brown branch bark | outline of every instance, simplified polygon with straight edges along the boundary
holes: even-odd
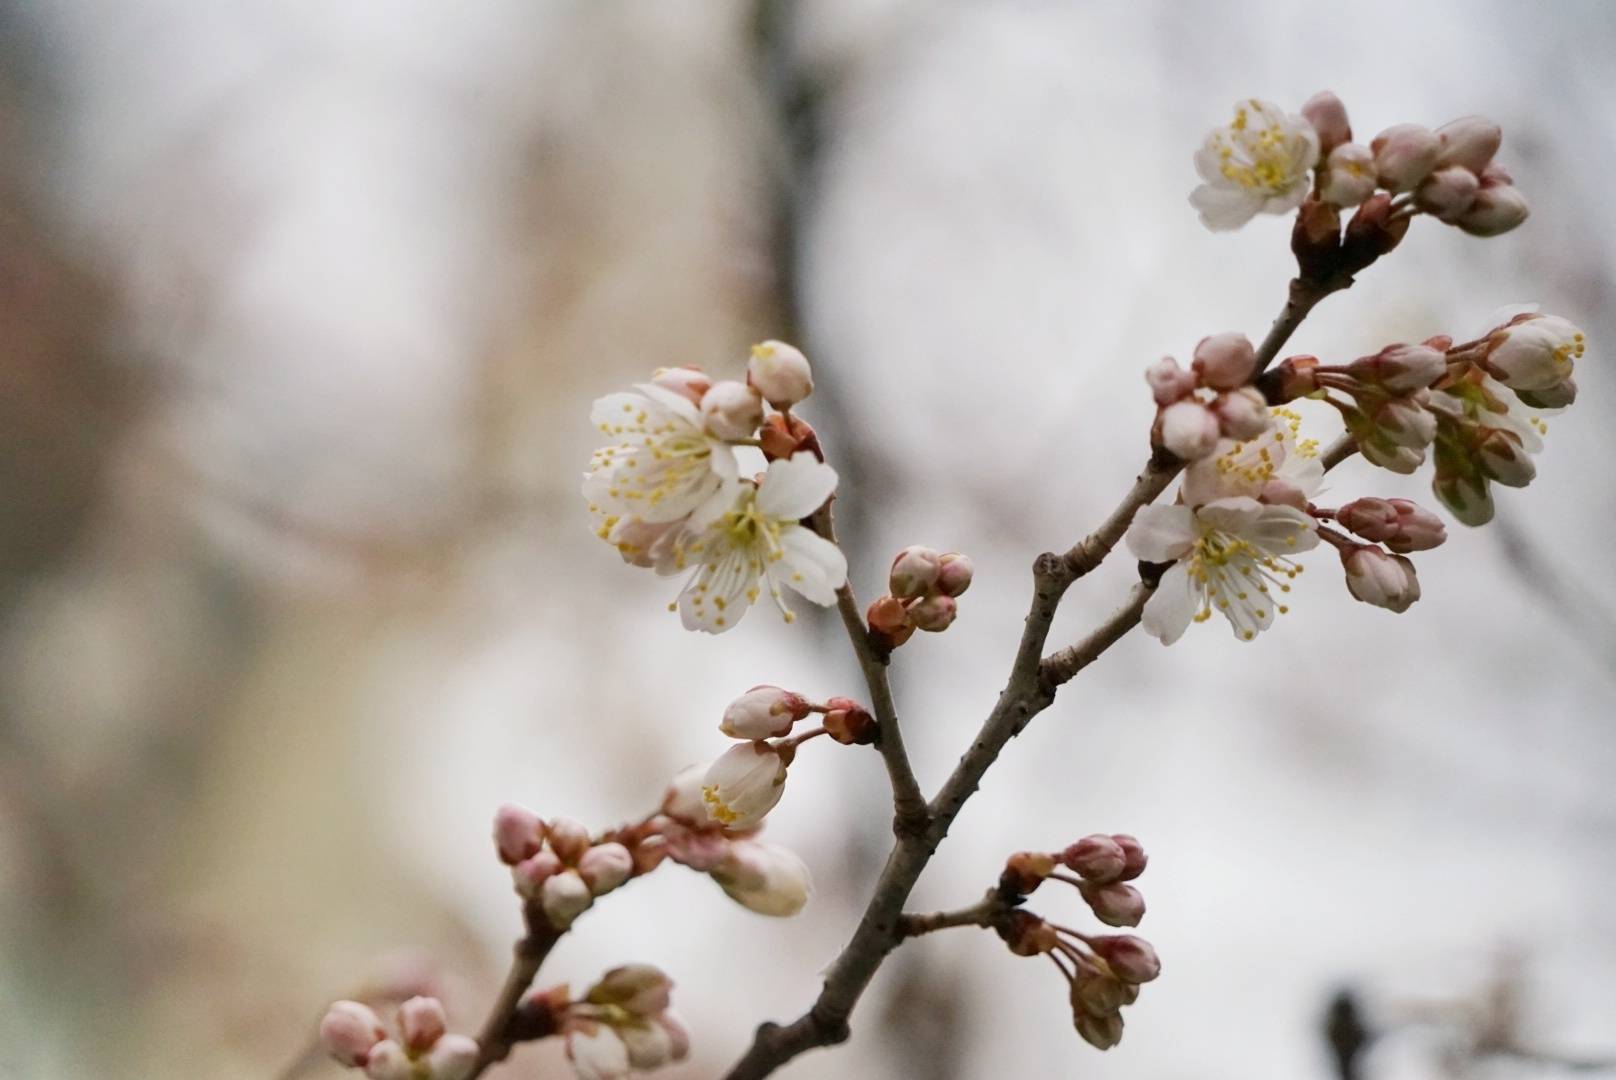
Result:
[[[494,1005],[477,1037],[479,1054],[466,1080],[475,1080],[493,1065],[506,1059],[521,1035],[518,1014],[518,1005],[538,974],[543,962],[564,932],[552,929],[536,901],[528,901],[524,908],[525,935],[515,944],[512,965]]]
[[[992,925],[997,918],[1011,908],[997,889],[990,889],[982,899],[975,904],[961,909],[920,914],[904,914],[899,918],[898,931],[903,938],[915,937],[945,929],[965,926],[984,927]]]

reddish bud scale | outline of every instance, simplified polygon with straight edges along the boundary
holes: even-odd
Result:
[[[830,736],[839,743],[846,745],[862,744],[867,745],[875,741],[878,729],[874,716],[856,701],[843,697],[833,697],[827,703],[827,710],[824,716],[823,725]]]
[[[1034,914],[1021,910],[1013,910],[996,923],[995,929],[1012,953],[1021,956],[1033,956],[1052,951],[1058,942],[1058,935],[1052,926]]]
[[[1029,894],[1037,888],[1054,870],[1056,863],[1054,856],[1046,853],[1030,852],[1019,852],[1009,857],[1000,881],[1001,888],[1022,896]]]
[[[1339,263],[1339,270],[1348,275],[1357,273],[1397,247],[1409,228],[1410,220],[1407,216],[1393,217],[1390,194],[1379,192],[1364,202],[1348,223],[1343,238]]]
[[[759,438],[764,456],[769,461],[788,459],[795,453],[803,451],[811,452],[822,463],[825,458],[814,428],[798,416],[774,413],[765,419],[759,431]]]

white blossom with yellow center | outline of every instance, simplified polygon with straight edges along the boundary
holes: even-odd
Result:
[[[1302,115],[1285,113],[1276,106],[1253,98],[1235,104],[1235,117],[1229,126],[1212,130],[1194,159],[1203,182],[1189,197],[1205,225],[1216,232],[1238,228],[1258,213],[1285,214],[1299,206],[1308,191],[1310,170],[1319,162],[1319,141],[1315,129]]]
[[[1287,407],[1269,409],[1272,425],[1268,432],[1249,440],[1223,440],[1212,455],[1194,462],[1186,469],[1181,498],[1191,506],[1203,505],[1224,497],[1247,496],[1269,504],[1289,505],[1301,510],[1319,489],[1324,474],[1317,441],[1300,437],[1301,416]]]
[[[838,475],[808,451],[771,462],[760,484],[739,480],[728,482],[696,511],[668,548],[668,556],[657,565],[660,573],[673,573],[699,563],[674,606],[686,628],[719,634],[733,627],[766,589],[788,623],[796,617],[784,601],[783,589],[789,587],[812,602],[826,606],[835,603],[835,591],[846,582],[847,563],[839,548],[799,522],[819,509],[835,490]]]

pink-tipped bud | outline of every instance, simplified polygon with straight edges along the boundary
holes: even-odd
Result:
[[[514,804],[503,804],[496,812],[493,829],[493,835],[500,860],[508,865],[514,865],[538,853],[542,846],[545,835],[545,825],[539,817],[525,808]]]
[[[1397,509],[1389,500],[1371,497],[1362,497],[1346,504],[1337,511],[1336,520],[1343,528],[1369,541],[1383,542],[1397,534],[1399,519]]]
[[[527,899],[539,899],[544,882],[563,868],[561,861],[552,851],[545,850],[511,868],[513,880],[517,893]]]
[[[1389,554],[1374,546],[1359,545],[1341,551],[1349,591],[1353,597],[1363,602],[1399,613],[1406,611],[1421,596],[1413,564],[1404,556]]]
[[[399,1008],[398,1017],[403,1043],[411,1052],[418,1054],[430,1049],[447,1031],[447,1019],[441,1002],[434,997],[416,996],[402,1003]]]
[[[1148,856],[1139,841],[1131,834],[1114,834],[1110,837],[1122,850],[1126,861],[1120,880],[1129,881],[1138,878],[1148,866]]]
[[[1256,359],[1254,346],[1245,335],[1237,332],[1227,332],[1205,337],[1196,345],[1191,366],[1202,384],[1217,390],[1233,390],[1249,382],[1255,368]]]
[[[1337,146],[1330,152],[1326,162],[1323,182],[1320,191],[1320,197],[1327,203],[1343,208],[1358,206],[1374,194],[1377,181],[1373,155],[1369,149],[1359,144],[1349,142]]]
[[[715,383],[702,397],[700,408],[707,431],[719,439],[730,440],[748,438],[755,434],[763,419],[763,401],[760,393],[752,387],[738,381],[726,380]]]
[[[1529,215],[1530,209],[1525,199],[1514,186],[1506,184],[1490,187],[1484,183],[1470,207],[1456,222],[1459,228],[1470,234],[1483,237],[1497,236],[1512,230],[1524,222]]]
[[[1095,1048],[1102,1051],[1108,1050],[1119,1044],[1123,1036],[1124,1022],[1120,1012],[1112,1013],[1102,1017],[1095,1017],[1078,1010],[1074,1015],[1074,1022],[1077,1032],[1085,1041]]]
[[[957,602],[953,597],[941,594],[933,594],[909,603],[908,614],[917,629],[928,632],[942,632],[952,624],[957,615]]]
[[[1127,1002],[1127,989],[1122,980],[1093,966],[1079,965],[1070,990],[1070,1001],[1075,1013],[1095,1017],[1104,1017],[1117,1013]]]
[[[1159,959],[1151,944],[1133,935],[1110,935],[1086,939],[1086,943],[1107,963],[1118,978],[1127,983],[1136,985],[1152,981],[1159,976],[1161,968]]]
[[[1092,883],[1105,884],[1120,880],[1127,864],[1126,854],[1121,846],[1110,836],[1096,834],[1081,839],[1068,846],[1061,854],[1061,861],[1071,870]]]
[[[437,1042],[424,1060],[431,1080],[463,1080],[470,1075],[479,1057],[479,1046],[473,1038],[460,1034],[447,1034]]]
[[[795,724],[810,713],[810,704],[803,696],[775,686],[759,685],[749,690],[726,707],[720,726],[721,733],[733,738],[756,740],[786,736]]]
[[[1445,525],[1436,514],[1406,499],[1395,498],[1388,501],[1397,513],[1397,528],[1395,534],[1383,541],[1391,551],[1401,554],[1432,549],[1444,543],[1446,538]]]
[[[541,889],[540,900],[542,909],[551,926],[558,930],[566,930],[573,921],[593,904],[593,894],[577,871],[568,869],[556,874],[545,880]]]
[[[372,1049],[386,1037],[386,1032],[373,1010],[358,1002],[343,1000],[332,1004],[322,1020],[319,1031],[321,1042],[328,1053],[345,1067],[363,1066]]]
[[[1343,103],[1333,92],[1326,90],[1314,94],[1301,108],[1301,114],[1313,127],[1318,135],[1321,154],[1328,155],[1336,147],[1351,140],[1352,134],[1347,112]]]
[[[1165,357],[1146,370],[1146,379],[1152,390],[1154,399],[1158,405],[1164,407],[1179,401],[1193,392],[1196,385],[1196,377],[1194,373],[1183,368],[1171,357]]]
[[[1478,175],[1488,166],[1501,145],[1502,133],[1499,125],[1481,116],[1467,116],[1444,125],[1436,131],[1441,147],[1438,159],[1438,167],[1461,167]]]
[[[804,354],[794,346],[778,341],[771,340],[752,346],[748,366],[748,382],[776,409],[789,410],[811,394],[814,386],[810,364]]]
[[[1404,398],[1392,398],[1377,405],[1367,412],[1368,418],[1378,432],[1397,446],[1418,449],[1429,446],[1435,436],[1437,425],[1436,417],[1424,404],[1427,395],[1414,395]]]
[[[1030,912],[1016,909],[995,924],[995,930],[1013,954],[1021,956],[1032,956],[1052,952],[1059,943],[1058,933],[1051,925]]]
[[[404,1047],[394,1040],[389,1039],[376,1044],[365,1062],[365,1076],[371,1080],[415,1080],[418,1076],[413,1062]]]
[[[691,366],[674,367],[657,369],[652,379],[653,384],[684,397],[694,405],[699,405],[703,397],[713,384],[711,378],[699,368]]]
[[[1286,358],[1275,367],[1274,377],[1278,384],[1278,395],[1281,401],[1290,401],[1318,391],[1317,372],[1320,362],[1316,356],[1303,354]]]
[[[1084,884],[1079,891],[1094,914],[1102,923],[1117,927],[1136,927],[1142,919],[1146,910],[1145,900],[1139,890],[1130,885],[1120,882],[1103,885]]]
[[[1434,170],[1441,152],[1441,144],[1436,134],[1423,126],[1412,124],[1399,124],[1387,129],[1375,137],[1370,145],[1378,178],[1382,186],[1393,192],[1411,191]]]
[[[1480,189],[1480,183],[1476,174],[1460,166],[1449,166],[1437,170],[1420,184],[1415,193],[1415,205],[1446,223],[1456,223],[1473,205]]]
[[[915,627],[909,616],[907,607],[903,601],[891,595],[883,595],[871,603],[866,612],[866,620],[872,633],[880,636],[885,641],[887,648],[896,648],[906,642],[915,633]]]
[[[1053,872],[1057,864],[1054,855],[1040,852],[1018,852],[1009,857],[1001,876],[1001,887],[1018,895],[1029,895]]]
[[[551,847],[562,862],[568,865],[574,865],[590,845],[590,835],[586,826],[574,819],[567,817],[556,817],[548,826],[548,838]]]
[[[1445,374],[1447,365],[1445,353],[1423,344],[1393,344],[1385,347],[1377,354],[1357,359],[1347,366],[1348,373],[1362,382],[1378,386],[1395,395],[1406,395],[1429,386]]]
[[[889,587],[892,595],[904,599],[920,597],[932,590],[940,570],[940,555],[935,550],[921,546],[910,546],[899,552],[894,558],[889,575]]]
[[[578,873],[595,897],[601,896],[619,887],[632,876],[635,866],[633,855],[622,843],[608,842],[592,846],[578,861]]]
[[[1215,451],[1221,434],[1218,418],[1199,401],[1187,399],[1165,407],[1159,412],[1160,444],[1181,461],[1193,461],[1208,456]]]
[[[974,573],[974,565],[968,556],[950,551],[940,557],[938,576],[935,585],[936,590],[946,596],[958,598],[970,587]]]
[[[823,725],[832,738],[843,745],[866,745],[875,742],[877,727],[873,715],[855,700],[844,697],[829,698],[823,720]]]
[[[1267,402],[1261,392],[1248,385],[1219,395],[1210,408],[1218,419],[1220,431],[1224,437],[1237,440],[1254,439],[1268,431],[1272,425],[1272,419]]]

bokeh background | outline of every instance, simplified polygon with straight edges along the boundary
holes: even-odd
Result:
[[[664,609],[672,584],[630,570],[591,536],[576,485],[592,443],[588,401],[667,363],[738,373],[751,340],[794,337],[814,358],[820,389],[807,407],[843,477],[840,518],[860,592],[873,596],[891,551],[913,541],[970,552],[980,569],[955,628],[905,647],[895,672],[916,764],[928,789],[940,781],[998,691],[1024,608],[1031,555],[1073,541],[1115,500],[1142,461],[1151,407],[1141,368],[1215,330],[1265,331],[1290,271],[1285,223],[1267,217],[1230,236],[1205,233],[1187,204],[1193,149],[1236,99],[1254,94],[1294,107],[1322,86],[1345,98],[1360,133],[1482,111],[1505,125],[1503,159],[1535,206],[1526,228],[1488,242],[1421,220],[1400,250],[1310,319],[1292,347],[1344,360],[1391,341],[1478,330],[1498,305],[1532,298],[1586,326],[1592,342],[1577,406],[1555,421],[1532,488],[1502,493],[1498,521],[1419,559],[1425,599],[1402,618],[1349,601],[1324,555],[1281,626],[1249,646],[1208,624],[1168,651],[1139,634],[1116,647],[1008,749],[920,886],[916,908],[969,903],[1014,848],[1055,847],[1094,830],[1136,832],[1152,854],[1145,925],[1167,971],[1130,1012],[1123,1046],[1100,1056],[1076,1039],[1055,973],[966,930],[904,948],[865,998],[850,1045],[793,1063],[789,1077],[1082,1077],[1097,1080],[1305,1080],[1337,1076],[1321,1020],[1334,991],[1351,986],[1371,1026],[1435,1017],[1459,1022],[1395,1030],[1360,1058],[1365,1080],[1560,1075],[1556,1064],[1469,1054],[1483,1028],[1554,1056],[1616,1057],[1616,579],[1611,570],[1616,233],[1607,180],[1616,169],[1616,5],[1448,0],[1419,4],[513,0],[12,1],[0,8],[0,1049],[4,1077],[274,1077],[299,1057],[325,1002],[411,969],[441,982],[457,1027],[475,1029],[519,922],[486,836],[493,807],[508,799],[603,826],[643,814],[673,770],[722,748],[715,721],[730,697],[762,680],[823,697],[859,686],[836,626],[823,617],[785,627],[762,610],[718,640],[687,635]],[[814,868],[816,902],[789,924],[750,915],[675,867],[610,898],[552,956],[545,977],[586,984],[612,963],[649,960],[673,973],[697,1049],[670,1077],[718,1076],[761,1018],[796,1016],[847,933],[888,843],[879,761],[813,745],[768,828]],[[1132,569],[1122,557],[1072,593],[1054,636],[1069,640],[1124,593]],[[1344,498],[1424,490],[1358,464],[1331,476]],[[555,1045],[525,1048],[498,1076],[567,1076]],[[1040,908],[1077,921],[1074,897],[1038,896]]]

